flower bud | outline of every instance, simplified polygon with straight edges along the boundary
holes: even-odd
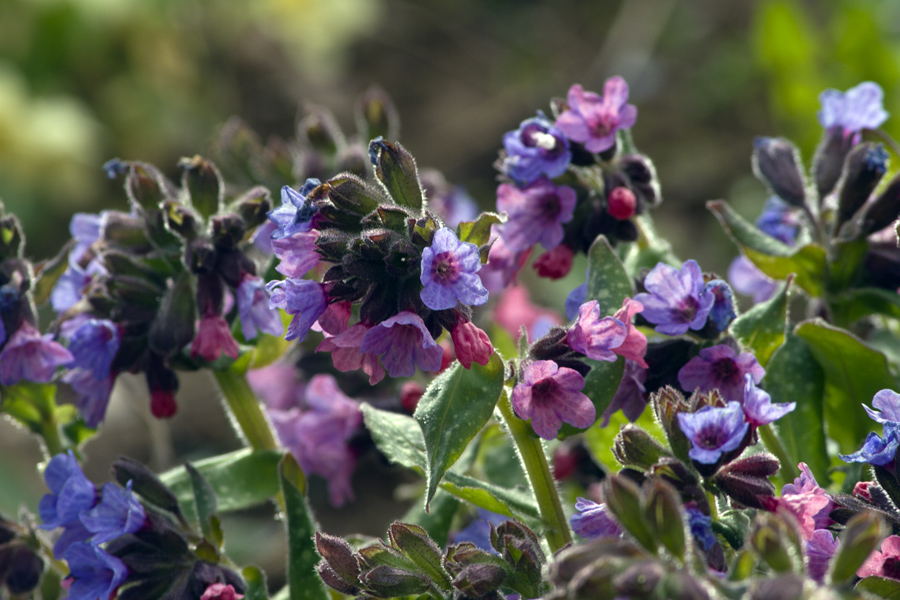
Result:
[[[866,511],[859,514],[848,521],[842,534],[830,567],[830,580],[837,585],[850,581],[872,552],[877,549],[888,532],[883,520],[875,513]]]
[[[193,339],[197,311],[189,274],[184,272],[166,291],[160,303],[159,309],[148,333],[148,342],[150,349],[154,352],[164,356],[170,356],[179,351]]]
[[[188,191],[190,204],[205,220],[221,211],[224,194],[224,184],[218,169],[210,162],[198,155],[191,158],[184,157],[179,160],[178,165],[182,170],[182,188]]]
[[[824,198],[833,191],[841,175],[847,155],[853,146],[853,136],[846,136],[841,127],[834,127],[827,130],[816,152],[813,169],[818,194],[820,198]]]
[[[316,532],[315,537],[316,548],[323,560],[318,569],[321,575],[323,570],[328,571],[328,575],[334,575],[326,583],[343,593],[352,594],[358,593],[351,591],[343,591],[347,589],[356,589],[360,572],[359,564],[350,545],[339,537]]]
[[[545,251],[534,263],[534,267],[537,271],[539,276],[555,280],[566,276],[571,271],[575,253],[567,244],[561,244],[550,250]]]
[[[654,165],[648,157],[640,154],[630,154],[620,157],[617,163],[630,182],[629,188],[636,194],[638,201],[636,210],[639,215],[646,205],[653,206],[658,205],[661,201],[661,196],[659,184]]]
[[[369,144],[369,151],[370,159],[375,167],[375,175],[384,185],[395,202],[401,205],[417,211],[421,210],[424,199],[414,159],[399,143],[390,143],[381,138],[376,138]]]
[[[14,215],[7,215],[0,217],[0,260],[16,257],[21,258],[24,247],[24,238],[18,218]],[[0,201],[0,214],[3,214],[3,205]]]
[[[775,138],[759,137],[754,140],[753,162],[754,172],[758,178],[768,185],[773,193],[792,206],[801,207],[805,205],[805,182],[800,167],[799,153],[794,145],[789,141],[783,138]]]
[[[262,186],[257,186],[247,191],[232,203],[231,208],[243,221],[248,229],[260,226],[267,221],[267,213],[273,209],[273,206],[270,193],[268,189]]]
[[[368,140],[380,137],[388,139],[397,139],[399,132],[399,118],[393,102],[384,90],[377,86],[373,86],[366,90],[355,103],[354,110],[357,127],[361,137]]]
[[[243,239],[245,232],[245,228],[243,220],[237,215],[233,214],[226,214],[214,217],[211,221],[211,226],[212,240],[216,247],[226,249],[234,248]]]
[[[900,175],[896,175],[885,188],[866,208],[861,220],[861,235],[867,236],[879,231],[893,224],[900,216]]]
[[[452,586],[469,598],[480,598],[491,592],[498,590],[506,578],[506,571],[503,567],[493,564],[472,564],[463,568],[461,572],[453,579]]]
[[[10,593],[14,595],[25,594],[36,588],[44,569],[43,560],[29,547],[17,543],[7,548],[0,557],[0,574],[5,573],[5,583]]]
[[[430,588],[430,584],[427,578],[422,575],[391,566],[382,565],[365,572],[360,577],[360,582],[366,587],[379,596],[389,598],[398,596],[417,595],[426,593]]]
[[[629,566],[612,580],[617,594],[615,595],[630,598],[638,598],[649,597],[653,592],[665,574],[665,569],[658,562],[646,560],[644,561],[637,561]]]
[[[835,231],[839,231],[842,224],[850,220],[865,203],[887,170],[888,155],[881,144],[875,144],[868,142],[856,146],[847,157],[844,168],[842,180],[838,194],[838,208],[836,216]]]
[[[329,110],[323,107],[309,104],[305,108],[306,116],[299,122],[297,136],[302,145],[306,147],[330,156],[335,154],[339,148],[345,145],[344,137],[334,116]]]
[[[624,466],[630,466],[644,470],[648,470],[661,459],[665,457],[671,458],[670,452],[644,430],[631,424],[627,424],[614,439],[612,451],[617,461]]]
[[[802,561],[799,538],[795,528],[782,518],[771,513],[759,513],[748,537],[748,541],[759,556],[772,570],[778,573],[789,572],[800,566],[794,561]]]
[[[177,515],[182,514],[176,497],[158,478],[152,471],[142,464],[128,457],[122,456],[112,464],[112,475],[122,486],[126,486],[131,481],[133,491],[145,500],[162,509]]]
[[[620,186],[610,191],[607,197],[607,210],[611,216],[618,220],[627,220],[634,216],[636,212],[637,201],[634,193],[628,187]]]

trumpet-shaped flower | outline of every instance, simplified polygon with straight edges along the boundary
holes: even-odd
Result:
[[[566,367],[560,367],[553,361],[544,360],[531,362],[524,369],[523,380],[514,387],[511,397],[512,405],[517,415],[523,419],[530,419],[535,432],[544,439],[555,439],[563,421],[579,428],[586,428],[593,424],[596,416],[595,407],[588,397],[581,392],[584,386],[584,378],[576,371]]]
[[[623,78],[617,76],[608,79],[604,85],[604,92],[602,97],[593,92],[585,92],[581,85],[575,84],[569,90],[567,97],[568,108],[557,118],[556,125],[571,141],[582,143],[589,152],[602,152],[614,146],[616,132],[621,129],[628,129],[634,125],[637,115],[636,107],[627,103],[629,87]]]
[[[424,249],[422,255],[420,280],[423,286],[420,295],[424,304],[433,310],[442,310],[454,308],[458,301],[470,306],[484,304],[488,298],[488,293],[477,274],[482,267],[477,245],[465,242],[461,242],[450,228],[440,228],[434,235],[431,246]]]

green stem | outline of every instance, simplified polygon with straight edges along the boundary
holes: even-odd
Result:
[[[49,458],[64,452],[65,448],[60,436],[59,427],[55,415],[45,415],[41,422],[40,433],[43,439]]]
[[[503,393],[498,403],[498,407],[517,448],[536,499],[541,516],[547,526],[546,537],[550,550],[554,553],[573,541],[569,528],[541,441],[533,436],[527,423],[515,416],[507,393]]]
[[[268,422],[255,395],[249,385],[243,373],[227,370],[225,371],[212,371],[240,433],[248,445],[255,450],[274,450],[278,447]]]
[[[780,471],[779,476],[786,482],[790,482],[801,475],[796,465],[790,460],[786,450],[770,425],[762,425],[758,429],[760,437],[770,452],[772,452],[780,462]]]

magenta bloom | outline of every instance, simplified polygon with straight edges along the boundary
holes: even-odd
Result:
[[[741,255],[734,259],[729,267],[728,279],[734,290],[743,295],[752,297],[754,303],[759,303],[769,299],[778,290],[778,283],[763,273],[745,256]]]
[[[50,334],[44,336],[30,323],[23,321],[19,327],[12,335],[0,353],[0,383],[9,386],[22,380],[47,383],[51,380],[58,366],[69,364],[75,360],[69,350],[53,340]]]
[[[529,339],[534,340],[545,334],[551,327],[562,324],[562,320],[557,313],[549,309],[538,307],[530,301],[526,287],[514,286],[506,290],[501,296],[495,307],[494,314],[494,321],[505,329],[513,339],[518,339],[521,326],[525,327]]]
[[[383,366],[392,377],[409,377],[413,375],[417,366],[424,371],[439,372],[443,353],[440,346],[435,342],[421,318],[413,312],[403,311],[367,331],[363,337],[359,352],[379,355]]]
[[[524,369],[523,380],[514,387],[511,397],[511,401],[516,414],[524,420],[530,419],[535,432],[544,439],[555,439],[563,421],[579,428],[588,428],[594,423],[596,416],[595,408],[589,398],[581,392],[584,386],[584,379],[577,371],[564,367],[560,367],[553,361],[546,360],[530,362]]]
[[[829,89],[822,92],[819,97],[822,107],[818,114],[819,121],[824,128],[829,129],[840,127],[845,136],[853,135],[855,144],[859,139],[862,129],[876,129],[887,119],[888,114],[883,107],[883,92],[880,86],[873,82],[864,82],[842,93],[837,90]]]
[[[695,260],[687,260],[680,270],[661,262],[649,272],[644,281],[644,286],[649,293],[639,293],[633,298],[644,306],[643,315],[648,321],[657,325],[656,331],[666,335],[682,335],[690,329],[699,330],[704,327],[707,317],[715,302],[715,294],[706,290],[702,271]]]
[[[327,307],[327,301],[323,286],[315,281],[299,279],[288,279],[283,281],[271,281],[266,285],[266,289],[269,293],[269,309],[281,308],[294,316],[288,327],[285,339],[289,340],[298,339],[301,343],[311,327]]]
[[[489,338],[485,332],[476,326],[471,321],[460,319],[452,330],[451,335],[456,356],[464,368],[470,369],[473,361],[483,366],[487,364],[494,350]]]
[[[719,345],[702,349],[697,357],[692,358],[678,373],[679,384],[686,392],[692,392],[697,389],[703,393],[718,389],[726,401],[735,401],[740,402],[744,400],[745,375],[751,374],[753,383],[758,383],[766,373],[751,353],[743,353],[738,356],[730,346]]]
[[[458,301],[470,306],[484,304],[488,298],[488,292],[476,274],[482,267],[477,245],[465,242],[461,242],[450,228],[440,228],[434,235],[431,246],[424,249],[422,255],[420,280],[423,286],[420,296],[424,304],[433,310],[444,310],[456,307]]]
[[[877,392],[872,401],[873,407],[879,410],[874,410],[863,404],[863,406],[867,413],[873,420],[882,424],[888,422],[900,423],[900,394],[889,389],[885,389]]]
[[[576,202],[576,193],[570,186],[556,186],[547,177],[542,177],[522,189],[509,184],[501,184],[497,191],[497,209],[508,213],[508,221],[499,227],[500,234],[507,247],[513,252],[521,252],[540,242],[546,250],[553,249],[562,242],[564,235],[563,224],[571,221]]]
[[[808,466],[802,462],[798,465],[801,471],[800,477],[794,479],[793,483],[784,485],[779,503],[792,512],[800,525],[801,533],[807,541],[812,538],[814,531],[826,528],[833,524],[829,515],[835,507],[834,503],[826,494],[825,490],[819,486]]]
[[[269,308],[268,303],[269,296],[266,292],[264,282],[260,277],[245,273],[236,291],[236,300],[244,338],[250,340],[257,336],[257,330],[275,336],[281,336],[284,332],[284,328],[278,312]]]
[[[522,121],[518,130],[508,132],[502,137],[506,155],[501,167],[504,173],[521,184],[528,184],[543,175],[553,178],[563,174],[572,158],[568,141],[561,131],[550,122],[542,112],[536,117]]]
[[[629,360],[646,369],[648,366],[644,359],[647,347],[647,337],[632,324],[633,316],[643,311],[643,305],[639,302],[627,297],[623,301],[622,307],[614,313],[613,317],[623,323],[626,327],[626,336],[621,345],[612,349],[615,353]]]
[[[612,349],[621,346],[626,339],[627,329],[624,323],[610,316],[600,317],[599,303],[595,300],[580,305],[578,318],[567,334],[567,343],[574,350],[581,353],[594,360],[614,362],[618,357]]]
[[[752,425],[756,427],[769,424],[779,419],[796,408],[796,402],[772,404],[769,393],[756,387],[751,373],[746,373],[745,380],[743,406],[746,419]]]
[[[212,362],[218,359],[223,353],[233,358],[237,358],[239,351],[238,343],[231,334],[230,328],[223,316],[210,314],[199,321],[198,329],[191,346],[191,357],[195,359],[198,355],[208,362]]]
[[[724,453],[734,450],[740,445],[750,425],[745,422],[742,408],[739,402],[729,402],[725,407],[706,406],[693,413],[677,413],[679,427],[693,445],[688,455],[694,460],[703,464],[715,464]]]
[[[575,506],[577,513],[573,514],[570,520],[571,527],[575,533],[584,538],[613,537],[620,537],[623,533],[618,523],[609,512],[605,504],[599,504],[578,496]]]
[[[213,583],[208,586],[201,596],[200,600],[240,600],[244,598],[244,595],[237,593],[233,586],[220,583]]]
[[[248,382],[256,396],[262,400],[268,410],[286,411],[292,408],[300,407],[305,395],[305,384],[300,381],[297,369],[290,364],[283,362],[276,362],[261,368],[248,370],[246,376]]]
[[[589,152],[602,152],[612,147],[615,143],[616,130],[632,128],[636,120],[637,112],[636,106],[627,104],[629,91],[628,86],[623,78],[616,76],[605,81],[603,98],[592,92],[585,92],[580,84],[576,84],[571,87],[567,96],[568,109],[557,118],[556,125],[571,141],[582,143]]]
[[[892,535],[883,540],[880,547],[880,551],[876,550],[870,555],[856,573],[860,577],[878,576],[898,580],[900,580],[900,536]]]

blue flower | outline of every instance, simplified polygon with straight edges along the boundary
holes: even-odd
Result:
[[[883,424],[883,437],[873,432],[869,434],[861,449],[855,453],[848,455],[839,455],[844,462],[852,462],[867,463],[872,465],[885,466],[893,461],[900,445],[900,423],[888,421]]]
[[[740,255],[733,260],[729,268],[728,278],[734,290],[747,296],[751,296],[755,304],[763,302],[773,296],[778,288],[778,283],[763,273],[744,255]]]
[[[696,542],[701,546],[704,551],[708,551],[716,542],[716,538],[711,527],[712,520],[710,516],[705,515],[696,508],[687,508],[686,511],[688,518],[689,529]]]
[[[776,196],[771,196],[765,203],[763,211],[755,223],[757,228],[764,233],[790,246],[794,246],[800,229],[800,223],[798,211]]]
[[[96,379],[101,380],[106,379],[110,374],[110,366],[118,350],[120,342],[117,326],[111,321],[103,319],[89,319],[80,326],[71,337],[69,350],[75,358],[69,366],[83,368],[91,371]]]
[[[39,514],[43,522],[42,529],[52,529],[78,520],[80,513],[93,507],[96,501],[96,487],[84,475],[73,453],[70,449],[67,454],[58,454],[50,460],[44,474],[45,481],[52,493],[42,496],[39,505]]]
[[[136,532],[143,526],[146,516],[144,509],[132,491],[132,482],[129,481],[125,490],[112,483],[108,483],[103,486],[101,502],[91,509],[82,513],[80,518],[85,527],[93,534],[92,543],[97,544],[108,542],[123,535]]]
[[[580,306],[587,301],[587,283],[583,283],[571,291],[568,295],[565,301],[565,310],[566,318],[570,321],[574,320],[578,317]]]
[[[306,201],[308,194],[321,183],[318,179],[309,178],[298,192],[287,186],[283,187],[281,193],[282,206],[267,213],[268,219],[277,225],[277,229],[272,233],[271,238],[275,240],[290,236],[299,232],[308,232],[312,226],[312,219],[317,211],[316,207]]]
[[[103,379],[97,379],[91,370],[80,368],[73,368],[63,375],[62,380],[70,385],[79,396],[75,404],[81,412],[86,424],[90,427],[95,428],[103,421],[114,383],[114,376],[110,375]]]
[[[770,395],[766,392],[756,387],[753,376],[749,373],[744,375],[745,381],[743,407],[745,416],[748,422],[757,427],[770,424],[796,409],[796,402],[784,403],[772,403]]]
[[[574,514],[570,519],[571,527],[575,533],[585,538],[610,537],[618,537],[623,533],[616,520],[610,514],[605,504],[598,504],[593,501],[578,497],[574,508],[579,512]]]
[[[257,336],[257,330],[275,336],[281,336],[284,332],[284,326],[277,311],[270,309],[268,305],[268,297],[263,280],[257,276],[245,274],[238,287],[235,295],[244,338],[250,340]]]
[[[288,327],[285,339],[290,340],[297,339],[302,342],[310,328],[327,308],[326,296],[323,287],[320,283],[311,280],[295,279],[289,279],[282,281],[271,281],[266,285],[266,289],[269,293],[269,308],[281,308],[294,317]]]
[[[649,293],[639,293],[633,298],[644,306],[643,315],[649,322],[656,324],[656,331],[666,335],[680,335],[686,333],[688,329],[699,330],[703,328],[715,301],[714,293],[706,290],[703,276],[697,261],[687,260],[680,270],[661,262],[649,272],[644,281],[644,286]]]
[[[714,298],[714,303],[708,315],[708,320],[712,322],[718,332],[722,332],[726,331],[729,325],[737,316],[734,306],[733,292],[730,286],[724,281],[720,279],[715,279],[706,284],[704,288],[704,293],[708,292],[713,294]]]
[[[900,423],[900,394],[889,389],[885,389],[877,392],[872,401],[872,406],[880,410],[873,410],[863,404],[863,406],[870,418],[880,423],[885,423],[889,422]]]
[[[507,155],[501,166],[504,173],[521,184],[529,184],[544,174],[551,178],[561,175],[566,169],[571,159],[568,140],[563,133],[548,120],[544,114],[539,112],[537,117],[522,121],[518,130],[507,132],[502,139]]]
[[[747,432],[749,425],[744,419],[744,414],[740,403],[732,401],[724,407],[706,406],[694,413],[678,413],[677,417],[680,428],[693,445],[688,455],[695,461],[705,464],[715,464],[724,452],[729,452],[739,447]]]
[[[69,565],[70,573],[68,578],[71,582],[68,592],[68,600],[105,600],[111,597],[119,586],[124,583],[128,575],[128,569],[122,561],[94,545],[81,542],[72,545],[66,553],[65,558]]]
[[[837,90],[829,89],[822,92],[819,97],[822,107],[818,114],[819,121],[824,128],[829,129],[841,127],[845,136],[853,134],[854,140],[858,140],[860,132],[864,129],[876,129],[887,119],[888,114],[883,107],[883,91],[877,83],[871,82],[864,82],[842,93]]]
[[[420,296],[424,304],[433,310],[444,310],[456,307],[458,301],[470,306],[484,304],[488,298],[488,293],[476,273],[482,268],[478,247],[472,243],[461,242],[450,228],[440,228],[434,235],[431,246],[423,249],[420,280],[423,286]]]

